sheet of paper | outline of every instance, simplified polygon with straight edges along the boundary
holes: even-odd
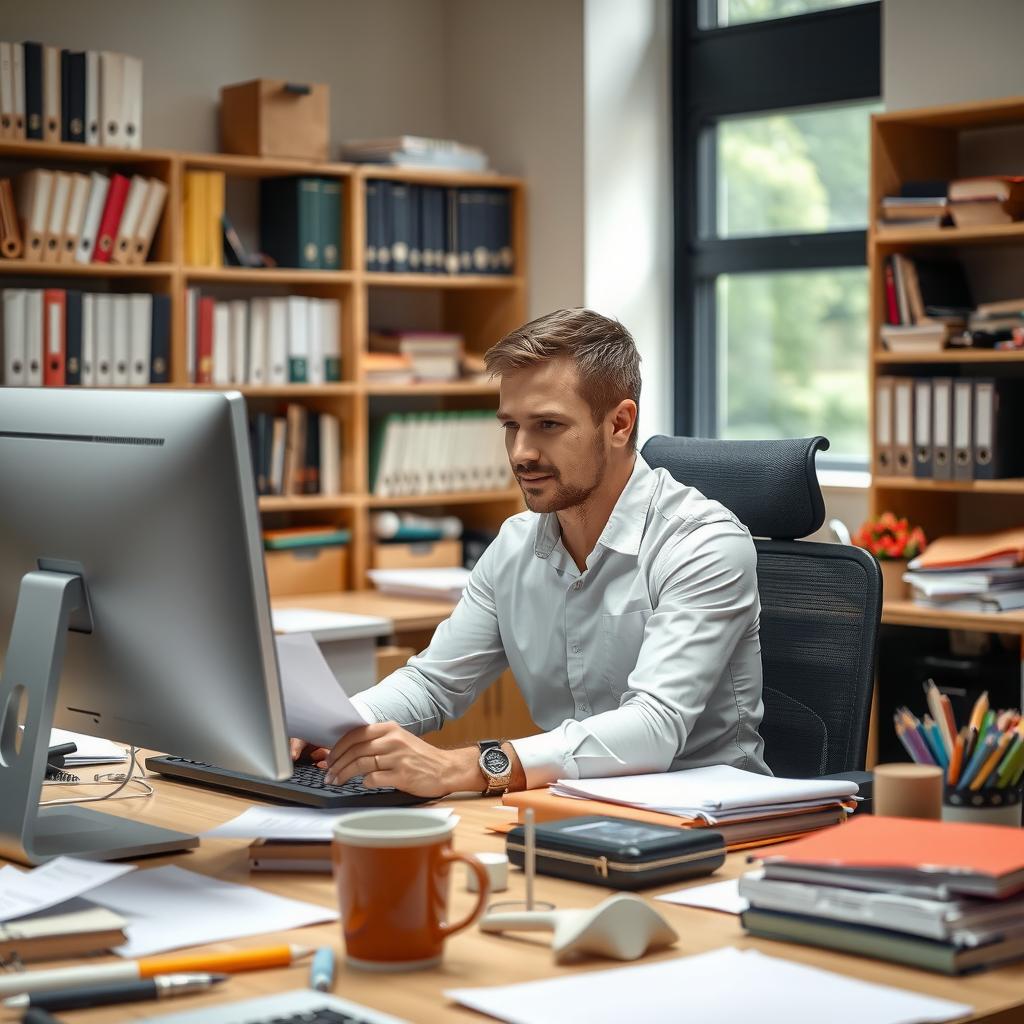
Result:
[[[592,1024],[622,1024],[623,1020],[662,1023],[713,1021],[717,1024],[816,1024],[827,1021],[831,1024],[910,1024],[914,1022],[945,1022],[971,1013],[971,1006],[859,980],[748,950],[727,947],[707,953],[649,964],[570,974],[548,980],[488,988],[447,990],[446,996],[470,1008],[513,1024],[562,1024],[575,1019]]]
[[[680,890],[654,897],[659,900],[675,904],[719,911],[730,914],[737,915],[749,907],[748,901],[738,894],[739,879],[729,879]]]
[[[391,620],[381,617],[299,608],[272,609],[272,624],[275,632],[286,634],[307,632],[316,634],[318,640],[371,637],[391,634],[394,628]]]
[[[330,748],[349,730],[367,724],[344,691],[332,672],[312,635],[308,633],[280,635],[276,640],[283,699],[289,735]]]
[[[236,817],[208,831],[205,835],[212,838],[327,840],[332,838],[334,824],[346,814],[361,808],[323,810],[313,808],[280,806],[254,806]],[[451,808],[419,808],[416,813],[427,813],[442,819],[450,817],[452,813]],[[395,813],[405,813],[400,809],[396,809]]]
[[[76,752],[65,756],[65,764],[69,766],[80,766],[98,764],[121,763],[128,761],[126,749],[122,746],[107,740],[61,729],[53,728],[51,732],[50,747],[69,742],[75,742],[78,748]]]
[[[0,921],[10,920],[51,907],[81,895],[135,870],[135,865],[98,862],[67,857],[59,857],[31,870],[23,871],[11,865],[0,868]]]
[[[337,912],[318,905],[280,897],[249,886],[221,881],[171,865],[136,872],[132,875],[117,879],[90,892],[90,900],[116,912],[126,919],[128,942],[113,951],[122,957],[138,957],[189,946],[225,941],[244,936],[283,931],[338,919]]]
[[[559,780],[552,788],[552,792],[581,795],[588,798],[671,813],[690,815],[700,811],[715,812],[773,804],[851,796],[857,793],[858,787],[855,783],[839,780],[779,778],[746,771],[727,765],[716,765],[672,772],[597,779]]]

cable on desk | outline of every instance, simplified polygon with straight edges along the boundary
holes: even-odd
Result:
[[[137,747],[131,746],[129,756],[129,767],[127,773],[99,773],[94,776],[94,782],[102,784],[117,784],[117,788],[103,795],[62,798],[44,801],[40,801],[40,806],[62,805],[104,801],[114,799],[128,799],[154,796],[154,789],[145,779],[145,773],[137,763]],[[143,788],[143,792],[126,794],[125,796],[117,796],[132,782]],[[136,768],[143,778],[133,778]]]

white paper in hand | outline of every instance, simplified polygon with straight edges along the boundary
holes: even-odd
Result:
[[[307,633],[278,636],[276,641],[284,707],[289,735],[321,746],[332,747],[338,739],[353,728],[365,726],[367,722],[354,706],[335,677],[313,637]]]

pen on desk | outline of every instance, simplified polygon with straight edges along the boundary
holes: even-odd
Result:
[[[295,945],[278,945],[218,954],[197,954],[153,957],[114,963],[16,972],[8,974],[0,974],[0,997],[53,989],[64,989],[102,981],[131,981],[163,974],[205,972],[228,973],[289,965],[310,955],[313,951],[311,947]]]
[[[329,947],[320,947],[315,953],[311,962],[310,979],[310,988],[317,991],[328,992],[334,987],[335,959],[333,948]]]
[[[156,999],[160,999],[204,991],[227,979],[227,974],[170,974],[157,976],[146,980],[109,982],[103,984],[28,993],[4,999],[3,1005],[10,1008],[38,1008],[48,1011],[72,1010],[90,1007]]]

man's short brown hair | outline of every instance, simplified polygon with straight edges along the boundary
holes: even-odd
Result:
[[[558,310],[536,319],[509,333],[485,353],[485,366],[492,376],[511,373],[553,358],[569,357],[577,370],[581,393],[590,406],[596,424],[623,399],[630,399],[639,406],[641,388],[640,357],[630,332],[619,322],[584,308]],[[637,429],[635,424],[630,439],[630,445],[635,448]]]

